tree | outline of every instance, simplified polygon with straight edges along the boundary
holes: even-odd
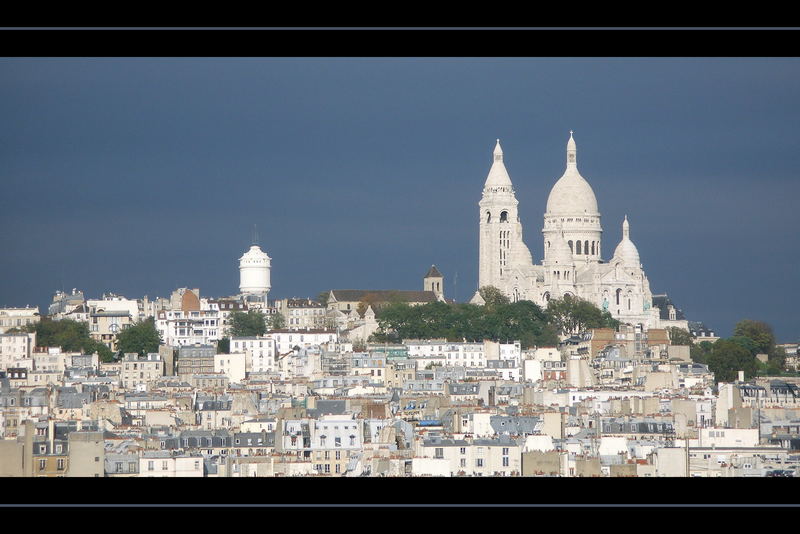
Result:
[[[224,337],[217,341],[217,354],[230,354],[230,340],[228,337]]]
[[[667,329],[670,341],[672,345],[687,346],[693,346],[693,340],[689,332],[681,328],[675,327],[670,327]]]
[[[493,309],[501,305],[509,304],[510,302],[509,298],[501,291],[497,288],[493,286],[484,286],[479,289],[479,293],[484,301],[487,309]]]
[[[319,293],[316,300],[321,304],[323,308],[327,308],[330,295],[330,291],[324,291],[320,293]]]
[[[47,347],[59,347],[66,352],[81,352],[85,354],[91,354],[98,353],[101,361],[106,362],[113,361],[113,352],[104,344],[91,338],[87,323],[67,319],[55,321],[48,317],[42,317],[38,323],[26,325],[19,331],[31,333],[36,332],[36,342],[38,346]]]
[[[771,326],[764,322],[749,319],[745,319],[738,322],[734,328],[734,336],[739,336],[746,337],[752,340],[755,344],[759,353],[767,354],[771,354],[775,347],[775,337]]]
[[[710,352],[712,347],[712,343],[708,341],[701,341],[700,343],[691,345],[690,348],[690,357],[693,362],[698,363],[705,364],[706,362],[707,356]]]
[[[154,318],[149,318],[125,328],[117,334],[117,348],[119,353],[136,353],[141,356],[150,353],[157,353],[161,342],[159,334],[155,326],[155,322]]]
[[[267,327],[265,317],[261,312],[254,310],[250,310],[247,312],[234,312],[229,315],[230,329],[230,333],[232,337],[249,337],[262,336],[266,333]]]
[[[266,320],[269,328],[269,330],[279,330],[285,328],[286,322],[284,317],[281,313],[277,312],[268,316]]]
[[[449,341],[475,341],[490,340],[504,342],[519,340],[523,348],[557,344],[558,340],[555,330],[548,324],[543,310],[533,302],[523,301],[512,303],[504,302],[502,298],[493,301],[491,306],[479,306],[471,304],[450,304],[437,301],[418,306],[411,306],[405,303],[395,303],[380,309],[376,316],[380,328],[370,339],[379,342],[396,342],[402,339],[420,339],[443,338]]]
[[[757,359],[744,347],[740,344],[729,339],[720,339],[713,343],[705,359],[710,371],[714,373],[716,382],[730,382],[736,380],[738,375],[738,371],[744,371],[745,379],[752,378],[756,373],[759,367]]]
[[[786,359],[787,355],[786,351],[784,347],[775,347],[774,351],[769,356],[769,363],[773,365],[782,371],[786,368]]]
[[[749,352],[754,357],[760,353],[757,343],[748,337],[742,336],[734,336],[728,339],[730,342],[735,343],[743,348]]]
[[[108,363],[113,361],[114,357],[113,351],[107,346],[103,343],[98,341],[90,340],[92,342],[87,344],[85,350],[84,348],[84,353],[89,354],[97,353],[100,359],[100,361]]]
[[[558,332],[565,335],[579,332],[594,328],[614,328],[619,325],[619,321],[614,320],[609,313],[605,312],[589,301],[566,294],[562,299],[552,299],[548,302],[546,313],[549,324]]]

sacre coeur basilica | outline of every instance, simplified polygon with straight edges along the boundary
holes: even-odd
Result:
[[[661,328],[674,325],[674,320],[666,319],[654,304],[649,282],[641,265],[638,251],[630,237],[630,225],[626,216],[622,223],[622,238],[609,261],[602,260],[602,233],[601,216],[593,189],[578,170],[576,144],[571,131],[567,147],[566,169],[550,191],[544,215],[543,236],[543,258],[540,264],[535,264],[531,253],[523,238],[523,231],[512,181],[504,164],[502,150],[498,139],[493,155],[493,162],[485,182],[480,202],[479,245],[479,288],[494,285],[513,301],[529,300],[544,307],[549,300],[570,295],[590,301],[624,323],[641,324],[647,328]],[[477,291],[470,302],[483,304],[482,298]]]

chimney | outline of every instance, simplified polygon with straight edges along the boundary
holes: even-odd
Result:
[[[738,370],[738,381],[743,382],[744,380],[744,373],[741,369],[739,372]]]

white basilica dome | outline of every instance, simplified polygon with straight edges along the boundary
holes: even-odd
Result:
[[[630,240],[629,233],[629,224],[626,216],[623,223],[623,238],[616,248],[614,253],[613,260],[621,260],[626,265],[638,267],[640,266],[640,258],[638,250],[634,243]]]
[[[547,203],[547,215],[599,215],[598,207],[595,195],[590,185],[578,172],[576,160],[576,146],[571,134],[567,148],[568,157],[566,171],[553,187],[549,195]]]

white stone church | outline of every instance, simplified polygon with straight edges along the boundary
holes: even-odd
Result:
[[[503,162],[503,153],[498,140],[494,153],[494,160],[485,183],[480,204],[479,287],[494,286],[504,292],[512,301],[529,300],[545,308],[549,299],[571,295],[585,299],[610,312],[613,317],[625,323],[642,324],[647,328],[662,328],[667,326],[660,318],[659,308],[653,306],[653,296],[636,247],[630,238],[630,226],[626,216],[622,224],[622,238],[609,262],[602,259],[602,235],[601,216],[592,188],[578,171],[575,141],[571,132],[567,147],[566,170],[549,193],[542,232],[544,256],[540,264],[534,264],[533,256],[523,240],[522,226],[518,214],[518,204],[511,180]],[[483,303],[481,296],[476,292],[472,303]]]

